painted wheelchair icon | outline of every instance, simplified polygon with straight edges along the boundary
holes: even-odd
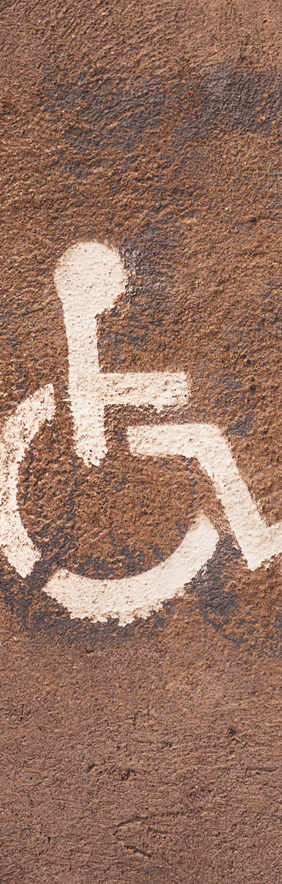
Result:
[[[100,463],[107,453],[104,425],[104,408],[108,405],[131,405],[138,407],[150,404],[159,412],[166,406],[180,406],[189,402],[190,383],[184,373],[100,373],[96,330],[97,316],[107,309],[111,309],[119,295],[124,291],[126,278],[123,264],[118,252],[96,242],[83,242],[67,250],[58,262],[54,277],[56,289],[62,304],[68,344],[69,374],[68,390],[74,425],[74,443],[77,454],[89,468]],[[44,591],[66,607],[72,617],[86,618],[101,622],[110,617],[118,618],[121,626],[130,622],[137,616],[145,618],[165,601],[183,593],[185,587],[214,554],[219,537],[217,531],[204,513],[200,513],[175,552],[160,564],[135,576],[118,579],[91,579],[66,570],[58,570],[46,584]],[[269,527],[261,518],[257,508],[239,472],[229,446],[217,427],[213,424],[193,423],[165,423],[155,426],[144,425],[128,428],[128,440],[131,454],[137,457],[171,457],[178,455],[197,458],[202,470],[209,475],[234,535],[249,568],[253,570],[282,552],[282,521]],[[17,502],[18,471],[29,445],[45,421],[52,421],[56,409],[53,386],[49,384],[24,400],[4,423],[0,438],[0,545],[9,562],[24,579],[29,575],[40,555],[23,526]]]

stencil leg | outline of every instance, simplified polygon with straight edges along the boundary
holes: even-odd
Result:
[[[196,457],[213,482],[216,493],[221,502],[233,532],[250,569],[253,570],[276,555],[282,552],[282,522],[269,527],[260,516],[257,508],[239,472],[229,446],[216,426],[209,424],[183,424],[181,425],[164,425],[152,428],[147,426],[129,429],[128,434],[131,453],[135,455],[158,457],[163,456],[181,455],[188,458]]]

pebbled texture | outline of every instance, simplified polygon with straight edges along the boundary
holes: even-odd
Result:
[[[52,383],[56,402],[56,418],[42,428],[20,467],[18,498],[22,521],[41,556],[32,576],[22,581],[0,555],[1,607],[1,883],[140,884],[150,882],[275,884],[281,880],[281,558],[250,574],[234,541],[210,483],[195,464],[178,458],[143,464],[128,456],[127,426],[163,421],[148,408],[141,414],[109,409],[106,429],[109,454],[103,467],[89,471],[75,455],[68,389],[67,348],[62,311],[52,277],[59,257],[73,244],[94,238],[122,251],[130,284],[114,310],[99,317],[98,336],[100,365],[105,372],[184,371],[192,378],[191,406],[181,409],[181,420],[215,423],[225,436],[263,518],[273,524],[282,519],[281,482],[281,127],[282,15],[280,2],[195,2],[95,3],[23,2],[0,4],[2,218],[1,255],[0,397],[2,419],[38,389]],[[216,555],[184,595],[144,622],[139,620],[123,630],[113,621],[100,625],[70,620],[68,613],[41,590],[59,567],[87,577],[120,578],[157,565],[176,548],[201,509],[221,536]]]

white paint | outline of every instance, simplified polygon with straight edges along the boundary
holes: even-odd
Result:
[[[53,386],[49,384],[22,402],[16,409],[15,413],[8,418],[5,422],[0,435],[0,546],[3,550],[9,562],[23,578],[30,574],[36,561],[40,559],[40,552],[36,549],[23,526],[18,509],[17,498],[18,469],[32,440],[46,420],[51,420],[55,413],[55,406]]]
[[[76,452],[84,461],[87,466],[98,465],[107,452],[104,428],[104,408],[109,405],[127,405],[136,406],[152,405],[159,411],[166,406],[181,406],[187,404],[190,390],[185,373],[144,373],[104,374],[100,373],[97,340],[97,316],[105,310],[111,308],[120,294],[124,291],[126,280],[124,267],[118,252],[96,242],[85,242],[68,249],[61,258],[55,270],[54,278],[57,291],[62,303],[68,344],[69,374],[68,389],[74,423],[74,441]]]
[[[196,457],[212,481],[217,495],[221,502],[233,532],[250,569],[254,570],[266,561],[282,552],[282,521],[270,527],[261,518],[257,508],[239,472],[229,446],[216,426],[209,424],[190,424],[165,425],[154,427],[143,426],[129,429],[128,436],[131,453],[137,456],[148,457],[156,457],[181,455],[187,458]]]
[[[195,524],[187,533],[181,544],[168,559],[146,572],[127,578],[102,580],[86,578],[66,570],[60,570],[51,578],[45,587],[45,592],[67,608],[72,617],[81,618],[88,617],[93,621],[104,622],[110,617],[117,618],[122,626],[133,621],[135,617],[148,617],[152,611],[159,610],[164,601],[184,594],[185,587],[213,555],[218,539],[218,534],[207,518],[201,514],[197,519]]]
[[[110,405],[152,406],[158,411],[165,407],[186,405],[190,394],[190,384],[183,373],[160,372],[136,373],[100,373],[97,340],[97,317],[103,310],[111,308],[125,286],[125,271],[118,252],[96,242],[79,244],[65,252],[57,265],[54,277],[57,290],[63,306],[69,352],[69,395],[74,421],[74,440],[77,453],[88,466],[99,464],[107,451],[104,429],[104,409]],[[147,617],[152,610],[158,610],[165,600],[184,593],[184,588],[213,555],[219,536],[207,517],[201,514],[176,551],[165,561],[148,571],[131,577],[107,580],[91,579],[63,570],[58,571],[47,583],[45,591],[68,609],[71,616],[101,621],[115,616],[123,626],[138,616]],[[211,424],[173,424],[129,428],[128,437],[131,453],[140,457],[157,457],[181,455],[187,458],[196,457],[211,479],[236,539],[251,571],[282,552],[282,522],[269,527],[260,516],[257,507],[240,475],[230,448],[217,427]],[[32,440],[44,422],[52,419],[55,413],[54,391],[51,383],[28,397],[5,422],[0,435],[0,544],[10,563],[22,577],[28,576],[40,555],[22,525],[17,502],[17,490],[19,466]]]
[[[104,407],[111,405],[127,405],[137,407],[151,404],[159,413],[163,408],[174,406],[178,407],[188,404],[190,393],[190,384],[187,380],[185,373],[166,372],[136,373],[109,373],[99,374],[97,380],[97,399],[103,402]]]

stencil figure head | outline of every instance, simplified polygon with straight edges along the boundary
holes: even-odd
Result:
[[[68,249],[62,256],[57,265],[54,277],[56,287],[65,311],[77,310],[79,304],[79,310],[85,313],[90,321],[106,309],[111,309],[120,293],[124,290],[126,279],[123,262],[117,250],[111,248],[96,242],[82,242]]]

